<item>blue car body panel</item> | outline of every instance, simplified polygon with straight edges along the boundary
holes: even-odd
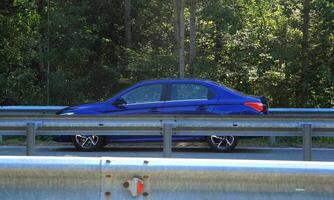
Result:
[[[261,103],[261,99],[240,94],[213,82],[195,79],[167,79],[165,80],[153,80],[141,82],[117,94],[113,97],[103,102],[99,102],[67,107],[56,114],[90,115],[97,115],[101,114],[114,115],[148,114],[202,114],[225,115],[240,115],[240,114],[255,115],[264,114],[243,104],[246,102],[257,102]],[[157,102],[125,104],[124,106],[114,106],[113,103],[117,100],[138,89],[148,87],[154,87],[161,88],[161,94]],[[197,89],[207,90],[208,97],[204,99],[189,99],[173,100],[173,96],[178,95],[182,97],[183,93],[182,92],[177,94],[177,88],[182,86],[186,88],[191,85]],[[162,137],[150,136],[107,136],[106,138],[107,142],[156,141],[162,141]],[[194,136],[178,136],[173,138],[174,141],[204,140],[206,137]],[[67,136],[57,136],[53,138],[60,142],[66,142],[71,141],[71,137]]]

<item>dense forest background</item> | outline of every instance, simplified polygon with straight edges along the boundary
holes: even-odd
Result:
[[[179,46],[177,30],[180,16],[175,14],[180,0],[48,0],[0,0],[0,105],[66,105],[107,99],[120,90],[141,80],[174,77],[179,76]],[[270,100],[272,107],[334,107],[334,1],[328,0],[186,0],[184,7],[185,31],[185,77],[190,77],[212,80],[247,94],[264,95]]]

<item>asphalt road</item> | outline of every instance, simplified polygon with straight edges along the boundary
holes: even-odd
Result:
[[[189,158],[212,159],[239,159],[262,160],[303,160],[302,148],[266,148],[244,147],[236,148],[232,153],[219,153],[213,152],[206,148],[186,148],[173,148],[172,158]],[[100,151],[94,152],[79,152],[70,146],[40,146],[36,148],[35,155],[38,156],[69,156],[92,157],[156,157],[154,158],[162,157],[162,148],[146,148],[142,147],[138,148],[134,147],[129,148],[119,147],[108,147]],[[323,161],[334,162],[334,149],[319,149],[314,148],[312,151],[312,161]],[[26,152],[26,148],[23,146],[0,146],[0,156],[24,156]]]

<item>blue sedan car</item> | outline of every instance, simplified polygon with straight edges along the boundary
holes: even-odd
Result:
[[[105,101],[68,107],[58,112],[57,114],[64,115],[94,115],[103,114],[118,115],[141,114],[186,114],[237,115],[258,115],[267,113],[267,102],[263,97],[257,98],[243,95],[210,81],[194,79],[168,79],[164,80],[151,80],[141,82],[123,91],[111,98]],[[83,151],[90,151],[99,149],[111,142],[133,142],[162,141],[162,137],[156,136],[109,136],[87,135],[84,134],[73,137],[67,136],[58,136],[54,139],[59,142],[67,142],[72,141],[77,149]],[[207,141],[213,150],[221,152],[227,152],[233,150],[238,142],[238,138],[233,136],[223,136],[213,135],[209,137],[189,136],[173,136],[173,141]]]

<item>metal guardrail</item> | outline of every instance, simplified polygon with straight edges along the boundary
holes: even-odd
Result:
[[[64,108],[66,108],[66,106],[0,106],[0,115],[19,115],[44,114],[48,114],[52,115],[56,113],[58,111]]]
[[[307,200],[320,199],[325,200],[334,199],[334,163],[324,162],[278,161],[225,160],[197,159],[170,159],[148,158],[90,158],[68,157],[0,157],[0,191],[2,200],[24,199],[29,200],[42,200],[46,199],[53,200],[60,199],[67,200],[76,200],[89,199],[93,200],[130,199],[140,199],[144,200],[153,199],[190,199],[194,200],[213,199],[232,199],[236,200],[247,199],[268,199],[283,200],[290,199]]]
[[[171,157],[172,148],[171,145],[172,135],[200,135],[205,136],[214,135],[255,136],[303,136],[304,160],[311,160],[312,137],[330,137],[334,136],[334,117],[325,115],[281,115],[277,116],[273,115],[263,116],[225,116],[171,115],[151,115],[109,116],[105,115],[93,116],[89,115],[85,116],[68,116],[46,115],[16,116],[12,115],[0,115],[0,135],[27,135],[27,155],[33,155],[36,135],[66,135],[85,134],[108,135],[163,135],[164,139],[163,146],[164,157]]]
[[[330,114],[334,115],[334,108],[269,108],[269,114],[277,115],[278,114]]]
[[[64,108],[66,108],[66,106],[0,106],[0,114],[6,114],[4,115],[12,114],[16,115],[43,114],[54,114],[58,111]],[[282,114],[333,114],[334,116],[334,108],[269,108],[268,112],[273,115]]]
[[[48,115],[53,115],[58,111],[64,108],[66,108],[66,106],[0,106],[0,115],[4,114],[5,115],[30,115],[32,114],[37,115],[41,114]],[[269,108],[269,114],[272,115],[283,115],[290,114],[288,115],[297,114],[310,114],[325,115],[323,114],[330,115],[334,115],[334,108]],[[276,137],[274,136],[270,136],[270,143],[275,145],[276,141]],[[2,137],[0,134],[0,142],[2,141]]]

